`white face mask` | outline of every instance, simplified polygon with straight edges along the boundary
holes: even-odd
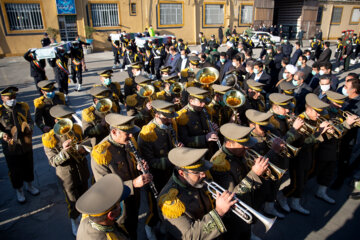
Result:
[[[185,59],[186,56],[185,55],[181,55],[181,58],[184,59]]]
[[[232,65],[235,67],[237,67],[237,64],[234,62],[232,62]]]
[[[16,105],[16,99],[9,99],[11,100],[7,100],[5,103],[7,106],[12,107],[15,105]]]
[[[135,76],[139,76],[141,73],[141,71],[137,71],[134,75]]]
[[[321,90],[324,92],[328,91],[329,89],[330,91],[330,84],[326,85],[320,85]]]
[[[246,72],[249,73],[251,71],[247,68],[246,67]]]
[[[320,75],[324,75],[325,72],[322,70],[320,70],[319,73]]]
[[[346,90],[344,86],[342,89],[342,94],[346,96],[348,96],[347,88]]]

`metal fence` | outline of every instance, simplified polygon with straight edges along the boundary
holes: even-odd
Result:
[[[119,20],[118,5],[116,4],[91,4],[91,12],[92,22],[94,27],[100,27],[115,26],[119,26]]]
[[[10,27],[10,30],[31,30],[42,29],[44,28],[40,6],[40,4],[33,4],[13,3],[7,3],[5,4],[6,14],[7,14]]]

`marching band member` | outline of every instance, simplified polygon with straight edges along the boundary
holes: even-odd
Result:
[[[42,96],[42,94],[38,86],[37,85],[40,81],[47,80],[45,69],[46,64],[45,59],[37,60],[35,50],[37,49],[29,49],[24,55],[24,59],[30,62],[30,73],[33,78],[37,89],[41,96]]]
[[[71,68],[72,80],[75,85],[78,81],[77,87],[75,91],[79,91],[81,90],[82,80],[82,64],[84,57],[84,55],[82,47],[80,46],[80,42],[76,41],[77,42],[73,42],[73,45],[70,50],[71,64]]]
[[[119,82],[113,82],[112,79],[112,75],[113,71],[110,69],[99,73],[101,84],[100,86],[103,86],[110,90],[112,93],[112,98],[117,107],[119,112],[120,112],[121,108],[120,107],[120,103],[118,102],[124,103],[124,96],[121,91],[121,86]],[[98,86],[100,85],[96,85],[94,86]]]

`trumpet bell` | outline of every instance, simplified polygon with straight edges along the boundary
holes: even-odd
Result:
[[[65,118],[66,119],[60,119],[54,126],[54,130],[55,134],[60,136],[64,135],[68,133],[72,130],[73,126],[73,122],[69,119]]]
[[[150,85],[145,85],[144,87],[143,85],[139,91],[139,96],[145,98],[151,97],[155,92],[155,90],[154,86]]]
[[[106,113],[110,111],[112,107],[112,102],[111,100],[107,98],[102,98],[104,99],[100,99],[97,103],[95,107],[97,111],[101,112],[102,113]]]
[[[219,72],[216,68],[210,67],[205,67],[197,72],[195,79],[198,82],[203,85],[209,85],[214,83],[219,77]]]
[[[171,84],[170,88],[170,92],[176,95],[179,95],[184,89],[184,87],[182,83],[176,82],[172,84]]]
[[[244,94],[237,90],[230,90],[226,92],[223,97],[223,101],[228,107],[233,108],[237,108],[245,104],[246,100],[246,98]]]

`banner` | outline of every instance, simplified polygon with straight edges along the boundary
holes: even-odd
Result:
[[[76,14],[75,0],[56,0],[57,10],[58,15],[71,14]]]

